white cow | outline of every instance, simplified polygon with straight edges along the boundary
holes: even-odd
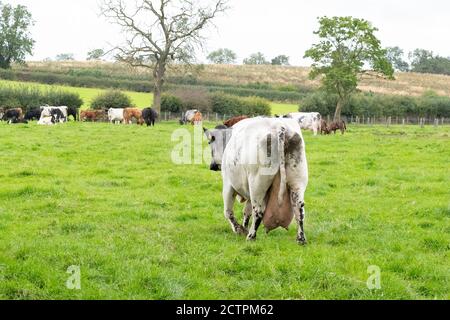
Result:
[[[116,123],[114,124],[121,123],[124,121],[124,109],[110,108],[108,111],[108,118],[111,124]]]
[[[68,116],[68,107],[66,106],[61,106],[57,107],[53,106],[45,106],[40,108],[41,110],[41,119],[47,117],[53,117],[56,121],[57,122],[62,123],[67,122]]]
[[[50,116],[44,117],[41,116],[41,117],[37,124],[40,125],[54,125],[55,123],[54,117]]]
[[[298,232],[297,241],[302,244],[306,244],[306,239],[303,226],[305,217],[304,197],[308,182],[308,169],[305,145],[298,121],[287,119],[254,118],[241,121],[230,130],[219,130],[205,131],[212,150],[212,156],[211,171],[222,171],[223,181],[224,213],[235,233],[248,235],[247,240],[255,240],[257,231],[263,219],[267,204],[267,195],[277,175],[281,175],[280,191],[278,197],[278,203],[281,204],[285,195],[289,190],[292,207],[298,223]],[[242,200],[247,202],[243,226],[238,223],[234,215],[233,208],[236,196]],[[247,231],[251,214],[253,217],[253,222],[248,234]]]
[[[317,136],[317,134],[321,132],[321,122],[322,118],[320,114],[321,113],[305,113],[300,112],[296,113],[291,113],[287,115],[287,118],[294,119],[298,121],[300,125],[301,129],[313,131],[315,136]]]

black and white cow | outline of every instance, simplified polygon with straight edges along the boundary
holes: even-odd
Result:
[[[317,134],[321,132],[321,123],[322,117],[319,113],[315,112],[309,113],[298,112],[296,113],[291,113],[284,117],[297,120],[299,122],[301,129],[314,131],[313,132],[316,137],[318,135]]]
[[[68,110],[69,108],[65,106],[57,107],[50,106],[40,107],[41,111],[41,117],[39,118],[53,117],[56,121],[58,123],[62,123],[67,122],[68,114]]]
[[[277,176],[281,176],[280,188],[278,199],[280,205],[288,191],[292,208],[295,214],[298,225],[297,241],[301,244],[306,244],[306,239],[304,231],[305,209],[304,197],[308,182],[308,169],[305,144],[298,121],[291,119],[254,118],[241,121],[230,130],[219,130],[205,131],[212,150],[212,161],[210,169],[214,171],[222,171],[224,207],[225,216],[230,223],[234,232],[240,234],[246,234],[248,240],[256,239],[257,231],[263,220],[267,204],[267,195]],[[235,217],[233,209],[236,198],[247,202],[243,225],[239,224]],[[251,214],[253,218],[253,222],[249,231],[248,230]]]

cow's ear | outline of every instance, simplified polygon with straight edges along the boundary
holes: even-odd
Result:
[[[203,127],[203,130],[205,134],[208,132],[208,129]]]

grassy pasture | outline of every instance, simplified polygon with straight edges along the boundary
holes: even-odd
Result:
[[[261,229],[256,243],[248,243],[241,237],[232,234],[222,212],[221,179],[219,174],[209,171],[207,164],[180,166],[172,164],[170,156],[173,145],[170,134],[180,126],[174,123],[163,123],[152,129],[134,126],[110,126],[106,124],[74,123],[53,127],[39,127],[32,123],[26,125],[10,126],[0,123],[0,186],[0,299],[270,299],[449,299],[450,199],[450,127],[352,127],[346,136],[315,137],[305,133],[311,180],[307,195],[307,233],[309,245],[302,248],[295,243],[295,226],[288,232],[279,229],[267,236]],[[81,291],[66,289],[67,268],[73,265],[81,266]],[[372,291],[367,288],[368,268],[371,264],[381,268],[381,289]]]

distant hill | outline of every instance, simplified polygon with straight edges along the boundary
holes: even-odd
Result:
[[[179,66],[172,67],[169,73],[169,83],[178,84],[212,86],[230,86],[287,91],[307,91],[316,89],[320,84],[318,80],[312,81],[308,79],[309,68],[301,67],[230,65],[197,65],[190,69]],[[126,81],[146,81],[152,77],[151,70],[131,68],[120,63],[98,62],[28,62],[26,66],[15,66],[14,70],[26,72],[42,72],[69,75],[74,77],[109,78]],[[394,81],[375,78],[365,77],[359,87],[362,91],[386,94],[398,95],[419,96],[430,91],[443,96],[450,96],[450,76],[429,74],[409,73],[397,73]]]

